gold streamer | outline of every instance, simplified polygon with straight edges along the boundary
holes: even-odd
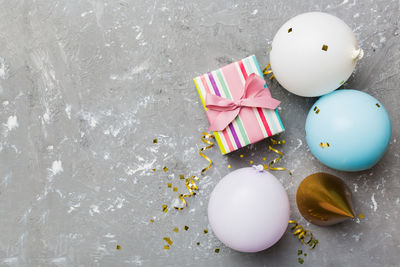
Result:
[[[178,210],[182,210],[187,206],[187,202],[184,198],[189,198],[195,195],[196,195],[196,191],[199,189],[195,182],[195,181],[199,181],[199,177],[195,176],[191,176],[190,178],[186,179],[185,180],[185,185],[189,193],[190,194],[179,194],[178,199],[183,203],[182,207],[175,206],[174,208]],[[203,131],[203,135],[201,139],[203,142],[207,144],[207,146],[200,149],[199,154],[205,159],[209,162],[209,165],[201,170],[201,175],[203,175],[205,171],[206,171],[211,167],[213,163],[211,159],[201,152],[203,151],[212,148],[215,144],[208,139],[214,138],[214,135],[204,132]],[[184,175],[180,175],[180,179],[184,179]]]
[[[201,170],[201,175],[203,175],[205,171],[206,171],[211,167],[213,163],[211,159],[206,156],[206,155],[201,152],[203,151],[212,148],[214,144],[209,140],[206,139],[209,139],[214,138],[214,135],[204,132],[203,131],[203,135],[201,139],[204,143],[208,144],[208,146],[201,148],[199,152],[200,156],[201,156],[209,162],[209,165]]]
[[[291,230],[296,237],[303,243],[307,244],[310,248],[310,249],[314,249],[319,242],[317,239],[315,239],[311,232],[305,229],[294,220],[289,220],[289,224],[292,224]]]
[[[268,65],[264,68],[263,73],[265,75],[272,74],[269,78],[269,80],[271,80],[275,78],[274,74],[273,76],[273,71],[272,71],[270,63],[268,63]]]
[[[287,168],[281,167],[272,167],[272,165],[278,162],[283,158],[284,154],[284,153],[271,146],[274,145],[281,145],[285,143],[285,140],[280,141],[270,138],[271,144],[270,146],[269,144],[269,149],[274,152],[278,154],[279,156],[273,160],[268,164],[268,168],[271,170],[276,171],[288,171],[289,175],[293,175],[292,174]]]

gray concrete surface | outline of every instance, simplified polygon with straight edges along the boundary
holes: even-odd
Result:
[[[310,153],[305,142],[304,127],[306,115],[315,99],[294,96],[274,83],[269,83],[272,95],[282,101],[280,113],[287,131],[280,137],[288,142],[280,148],[286,153],[282,164],[293,171],[292,178],[284,172],[274,172],[287,189],[291,203],[292,217],[310,229],[321,243],[304,258],[304,266],[400,266],[400,246],[399,113],[399,69],[400,65],[399,20],[399,0],[264,1],[166,1],[88,0],[82,1],[0,0],[0,266],[301,266],[297,261],[297,249],[308,250],[288,231],[277,245],[266,251],[254,254],[239,253],[226,248],[210,233],[204,234],[202,229],[208,229],[206,210],[209,195],[215,184],[230,171],[248,165],[250,160],[261,164],[263,156],[271,160],[275,155],[267,150],[265,141],[223,157],[217,148],[207,151],[215,164],[199,182],[200,190],[196,198],[190,199],[188,208],[180,212],[170,209],[166,214],[160,210],[163,203],[171,207],[176,199],[176,193],[166,186],[168,182],[184,190],[179,174],[198,174],[205,163],[198,154],[201,132],[207,128],[207,122],[192,80],[195,76],[255,53],[261,65],[268,63],[268,45],[281,24],[297,14],[309,11],[326,11],[343,19],[354,30],[365,55],[344,88],[356,88],[377,97],[390,113],[393,125],[391,144],[384,158],[371,170],[355,173],[338,172],[323,166]],[[342,177],[352,190],[357,214],[363,213],[366,218],[350,220],[337,226],[324,228],[310,225],[300,216],[295,203],[296,190],[303,177],[318,171],[325,171]],[[163,237],[170,237],[173,243],[170,250],[163,250]],[[161,170],[165,165],[170,169],[166,173]],[[178,233],[173,232],[174,226],[180,229]]]

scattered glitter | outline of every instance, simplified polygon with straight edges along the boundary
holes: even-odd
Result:
[[[208,230],[206,229],[204,229],[204,234],[207,234],[208,232]]]
[[[121,248],[120,244],[119,246],[118,244],[116,247],[117,250],[120,250]]]
[[[171,188],[172,186],[172,184],[170,183],[168,183],[168,188]]]
[[[215,251],[215,253],[219,253],[220,249],[218,248],[216,248]]]
[[[190,228],[188,226],[184,226],[184,230],[186,231]]]
[[[361,213],[360,212],[359,217],[360,219],[364,219],[366,217]]]
[[[169,244],[167,245],[172,245],[173,243],[169,237],[164,237],[163,240],[164,240]]]
[[[177,233],[178,231],[179,233],[179,229],[175,227],[173,230],[173,231]]]
[[[179,176],[180,179],[184,179],[186,177],[182,174],[180,175]]]
[[[157,139],[153,139],[153,143],[158,143],[158,140]]]
[[[228,165],[229,170],[231,167],[231,165]]]
[[[168,171],[168,167],[165,166],[163,169],[164,172]]]
[[[162,208],[162,210],[165,214],[168,210],[167,205],[163,205]]]
[[[175,186],[173,189],[174,192],[177,192],[178,190],[177,186],[176,188]]]
[[[169,245],[165,245],[164,248],[165,250],[169,250],[170,248],[170,246]]]

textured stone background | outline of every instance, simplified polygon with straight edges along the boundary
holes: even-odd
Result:
[[[297,266],[297,249],[307,250],[288,231],[278,244],[266,251],[254,254],[238,253],[223,246],[211,233],[203,235],[203,229],[208,229],[206,210],[209,194],[217,182],[229,171],[248,165],[250,160],[262,164],[262,157],[272,159],[275,155],[267,150],[265,141],[223,157],[217,148],[207,151],[215,164],[201,180],[197,197],[189,201],[189,207],[180,213],[172,209],[165,214],[160,210],[163,203],[171,207],[176,199],[176,193],[166,186],[168,182],[184,190],[178,174],[197,175],[205,163],[196,152],[203,146],[199,136],[207,127],[206,119],[192,80],[196,76],[252,54],[256,55],[261,65],[268,63],[268,46],[279,27],[292,16],[309,11],[325,11],[340,17],[353,29],[365,54],[352,77],[345,83],[344,88],[355,88],[373,95],[383,103],[391,116],[393,131],[390,147],[382,160],[371,170],[355,173],[343,173],[326,168],[311,155],[305,142],[304,125],[307,112],[316,99],[296,97],[273,83],[269,83],[272,95],[282,101],[280,113],[287,131],[280,136],[288,142],[280,148],[286,153],[282,163],[294,172],[292,178],[284,172],[274,172],[287,189],[291,201],[292,217],[310,229],[321,243],[304,258],[306,266],[398,266],[400,261],[400,230],[399,107],[400,60],[399,21],[399,0],[260,1],[166,1],[88,0],[84,1],[0,0],[0,266],[239,266]],[[304,177],[319,170],[341,176],[352,190],[356,212],[365,214],[365,218],[350,220],[337,226],[324,228],[310,225],[299,215],[295,202],[295,190]],[[174,243],[169,251],[163,249],[165,236],[169,236]],[[165,165],[170,169],[166,173],[161,170]],[[181,229],[177,234],[172,231],[174,227]],[[182,229],[185,224],[190,227],[187,232]],[[159,144],[153,144],[153,138],[158,138]]]

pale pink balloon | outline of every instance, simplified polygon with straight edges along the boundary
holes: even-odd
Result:
[[[281,183],[271,174],[263,169],[262,165],[238,169],[225,176],[217,185],[211,194],[208,207],[208,217],[212,230],[219,240],[232,249],[243,252],[256,252],[264,250],[270,247],[280,240],[288,225],[290,210],[289,202],[287,194]]]

